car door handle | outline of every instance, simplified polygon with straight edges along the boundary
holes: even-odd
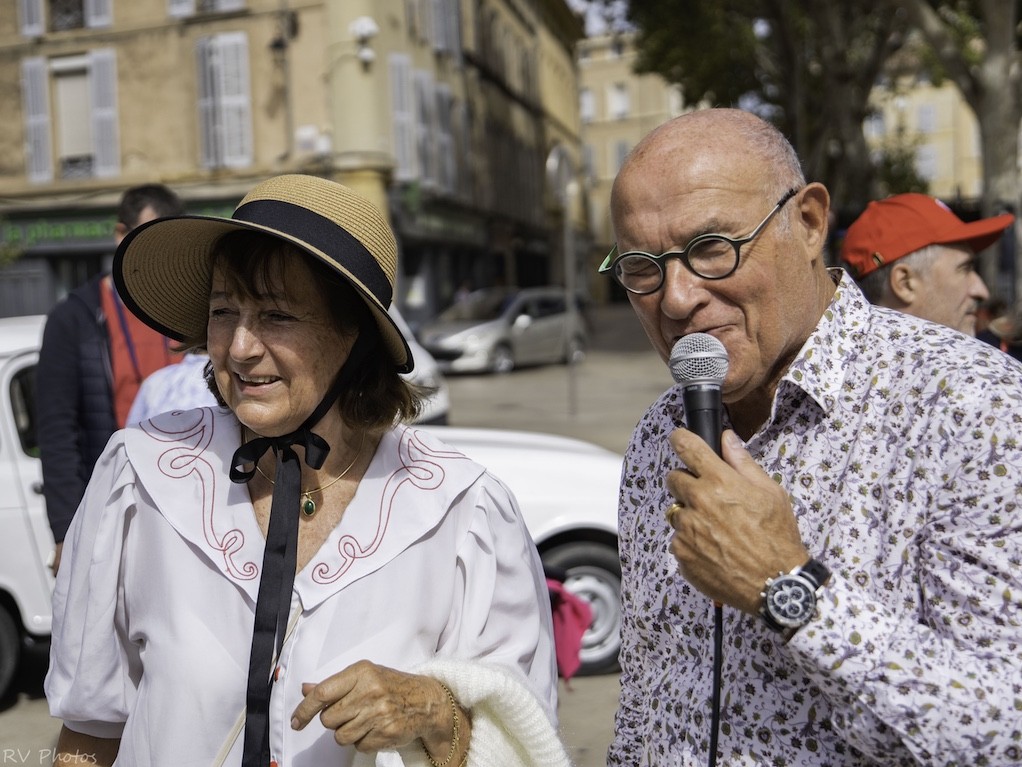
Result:
[[[31,491],[38,495],[43,495],[43,482],[34,482],[31,486]]]

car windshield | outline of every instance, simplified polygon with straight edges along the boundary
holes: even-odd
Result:
[[[484,289],[475,291],[446,309],[438,315],[438,320],[446,322],[453,321],[457,322],[468,321],[484,322],[499,318],[516,295],[515,291],[502,288],[495,289]]]

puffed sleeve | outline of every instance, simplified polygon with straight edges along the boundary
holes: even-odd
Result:
[[[444,635],[440,650],[441,656],[467,658],[521,670],[551,722],[555,722],[557,678],[549,595],[538,552],[524,523],[515,498],[505,485],[488,473],[483,473],[457,501],[460,518],[466,520],[466,528],[460,538],[457,555],[457,579],[454,610]]]
[[[98,463],[67,534],[53,597],[53,620],[50,663],[44,686],[52,716],[62,720],[69,729],[95,737],[119,738],[136,694],[140,666],[137,648],[127,641],[122,578],[123,552],[134,503],[134,473],[125,454],[123,432],[115,433]]]

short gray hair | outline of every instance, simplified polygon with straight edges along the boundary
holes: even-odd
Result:
[[[893,299],[890,283],[890,276],[893,266],[899,263],[910,268],[914,271],[924,273],[930,269],[938,254],[941,245],[928,245],[879,268],[856,280],[858,285],[866,297],[871,303],[879,305],[889,305]]]

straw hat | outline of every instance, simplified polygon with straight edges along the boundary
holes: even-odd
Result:
[[[397,247],[393,233],[380,210],[345,186],[319,177],[298,174],[274,177],[259,184],[244,197],[230,218],[189,215],[163,218],[142,225],[130,232],[118,248],[113,265],[114,283],[129,309],[148,325],[176,341],[204,334],[207,322],[211,276],[211,254],[218,239],[226,233],[243,230],[267,233],[297,247],[343,276],[365,301],[375,319],[386,348],[399,372],[410,372],[414,363],[407,343],[387,311],[392,300],[397,266]]]

